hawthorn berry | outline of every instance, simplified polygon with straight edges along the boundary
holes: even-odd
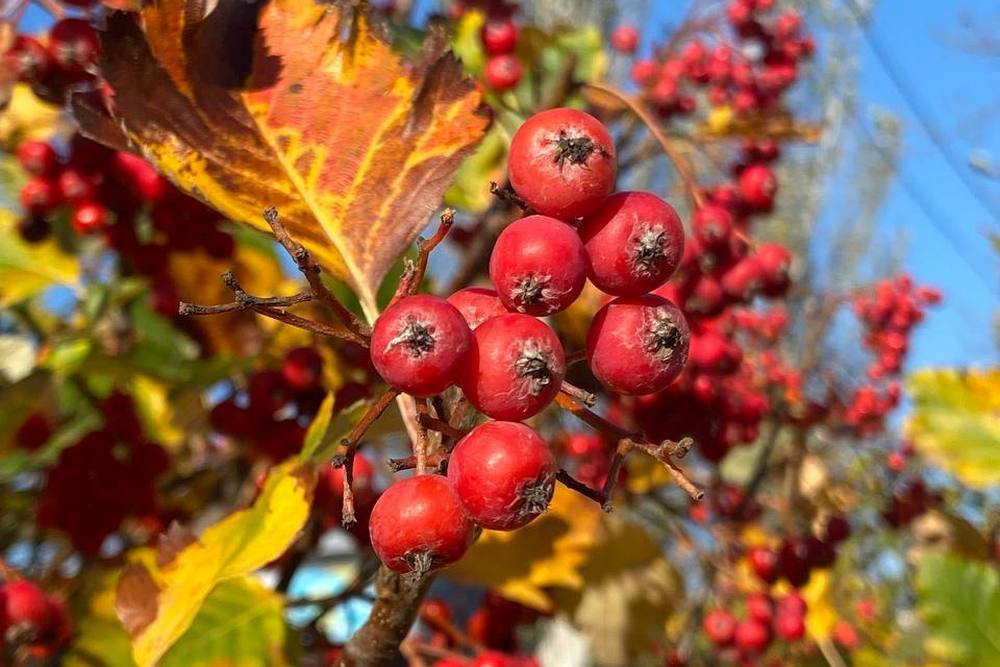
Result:
[[[628,54],[633,54],[638,46],[639,36],[637,29],[633,26],[629,25],[619,25],[611,32],[610,41],[612,48],[619,53]]]
[[[508,17],[498,17],[487,20],[483,25],[480,35],[483,46],[487,53],[494,56],[513,52],[516,46],[518,34],[518,30],[515,24]]]
[[[3,606],[2,615],[7,629],[16,629],[16,633],[26,637],[33,641],[44,637],[52,627],[56,619],[53,606],[45,592],[33,582],[26,580],[11,580],[0,587],[0,602]]]
[[[501,232],[492,251],[489,267],[490,277],[496,287],[498,297],[507,310],[539,316],[552,314],[566,309],[581,293],[586,281],[588,261],[584,245],[576,231],[568,225],[554,218],[540,215],[531,215],[513,222]]]
[[[53,178],[60,168],[58,155],[52,145],[45,141],[39,140],[28,140],[22,142],[17,148],[17,157],[22,167],[30,174],[37,177]]]
[[[766,625],[770,624],[773,616],[772,602],[769,596],[764,593],[754,593],[747,597],[746,604],[747,617]]]
[[[738,302],[748,302],[759,292],[763,285],[762,269],[756,256],[748,256],[738,261],[726,270],[721,276],[720,285],[727,296]]]
[[[588,277],[598,289],[616,296],[639,296],[663,285],[675,271],[683,255],[684,233],[680,218],[671,206],[655,195],[645,192],[619,192],[609,197],[601,207],[585,218],[579,232],[589,259]]]
[[[49,47],[54,58],[61,68],[68,72],[81,72],[86,70],[95,63],[100,53],[100,41],[96,31],[87,20],[75,18],[65,18],[58,21],[53,25],[49,35],[50,42]]]
[[[60,202],[57,185],[49,178],[35,177],[25,183],[20,192],[20,201],[25,211],[32,215],[43,215],[52,211]]]
[[[321,385],[323,366],[323,358],[315,348],[310,346],[304,346],[290,350],[286,355],[281,370],[283,376],[286,383],[292,390],[300,392],[311,390]]]
[[[770,630],[767,625],[754,619],[745,619],[737,624],[734,634],[734,641],[735,645],[742,653],[751,655],[759,653],[766,649],[771,640]]]
[[[557,108],[537,113],[529,118],[518,128],[511,142],[507,163],[509,180],[516,192],[538,213],[564,220],[574,219],[588,214],[606,198],[614,186],[616,171],[615,147],[609,131],[599,120],[584,112],[567,108]]]
[[[732,216],[724,207],[712,204],[708,204],[697,209],[692,218],[692,226],[694,235],[702,245],[708,248],[717,248],[724,247],[730,236],[734,226]]]
[[[122,151],[118,151],[113,154],[111,170],[133,195],[143,202],[158,203],[166,199],[173,189],[168,180],[150,164],[138,156]]]
[[[519,83],[522,75],[521,64],[513,54],[498,54],[490,57],[486,65],[485,73],[487,85],[492,89],[500,92],[512,89]]]
[[[634,395],[650,394],[665,388],[681,373],[687,360],[690,335],[687,322],[682,313],[674,304],[656,295],[648,294],[636,297],[620,297],[607,304],[595,315],[588,332],[586,351],[591,370],[604,385],[618,393]]]
[[[847,519],[841,515],[834,515],[828,519],[825,529],[826,539],[834,543],[838,543],[847,539],[851,533],[851,526]]]
[[[105,228],[109,222],[109,212],[103,205],[93,202],[84,202],[74,207],[71,220],[72,227],[80,234],[85,235],[94,233]]]
[[[467,367],[472,347],[472,333],[461,313],[445,300],[431,295],[419,294],[406,297],[389,307],[374,324],[371,340],[371,360],[379,375],[393,388],[417,396],[433,396],[457,382],[462,371]]]
[[[381,561],[388,567],[397,572],[422,574],[454,563],[462,557],[474,539],[474,525],[462,508],[457,494],[447,479],[439,475],[425,474],[397,481],[388,487],[376,502],[371,514],[369,527],[372,546]]]
[[[630,70],[630,76],[633,82],[640,86],[645,86],[649,84],[654,80],[658,73],[657,64],[651,60],[641,59],[634,62]]]
[[[509,312],[503,305],[494,289],[478,287],[468,287],[457,291],[447,297],[447,301],[461,313],[471,329],[475,329],[485,321],[493,317],[505,314]]]
[[[794,587],[801,587],[808,582],[810,575],[809,547],[805,540],[798,538],[789,538],[784,541],[778,555],[779,568],[782,576]]]
[[[738,179],[738,187],[741,199],[751,210],[765,212],[770,210],[773,206],[774,200],[778,187],[778,182],[770,167],[762,164],[754,164],[743,170]]]
[[[703,629],[705,634],[712,643],[718,646],[727,646],[733,642],[737,626],[737,622],[731,613],[723,609],[715,609],[707,614],[704,618],[703,623]]]
[[[67,167],[59,174],[57,181],[60,197],[65,201],[72,204],[94,200],[97,194],[97,187],[92,176],[75,167]]]
[[[787,610],[779,609],[775,617],[774,624],[775,632],[784,640],[788,642],[796,641],[802,638],[805,634],[805,623],[803,615],[792,612]]]
[[[467,399],[481,412],[497,420],[519,421],[537,414],[553,400],[558,392],[566,372],[565,354],[561,343],[553,330],[543,322],[527,315],[507,314],[487,320],[473,332],[475,343],[461,385]]]
[[[768,584],[772,584],[776,582],[779,576],[778,561],[778,557],[776,553],[764,547],[753,547],[747,552],[748,560],[752,570],[762,581]]]
[[[290,402],[291,398],[288,387],[281,372],[271,369],[264,369],[253,374],[248,380],[247,389],[251,409],[255,412],[262,415],[272,415]]]
[[[41,448],[50,438],[52,434],[52,428],[48,420],[45,416],[38,412],[32,412],[27,416],[14,433],[14,442],[18,446],[29,451],[35,451]]]
[[[25,35],[16,35],[9,49],[4,53],[3,60],[5,66],[20,82],[36,82],[45,79],[57,65],[48,50],[38,39]]]
[[[524,526],[546,510],[553,494],[557,464],[545,441],[532,428],[516,422],[488,421],[476,427],[457,444],[449,459],[447,474],[466,512],[479,525],[490,530],[512,530]]]

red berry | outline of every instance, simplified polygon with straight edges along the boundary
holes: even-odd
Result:
[[[606,198],[614,186],[616,170],[615,147],[608,129],[597,119],[584,112],[567,108],[557,108],[534,114],[523,123],[513,137],[508,158],[508,173],[511,184],[519,195],[538,213],[568,220],[588,214]]]
[[[851,533],[851,526],[845,517],[838,515],[834,515],[828,519],[825,530],[826,534],[826,539],[835,543],[841,542],[847,539]]]
[[[56,62],[64,69],[70,72],[82,72],[94,65],[101,51],[99,38],[95,29],[85,19],[65,18],[54,24],[50,32],[49,48]]]
[[[55,150],[48,142],[40,140],[28,140],[21,143],[17,150],[17,157],[22,167],[31,175],[40,177],[51,178],[55,175],[59,168],[59,159]]]
[[[757,164],[747,167],[740,175],[738,181],[739,190],[742,201],[751,209],[757,211],[767,211],[772,208],[778,187],[777,180],[772,171],[768,166],[761,164]]]
[[[509,18],[491,18],[484,23],[480,35],[485,51],[491,55],[498,55],[511,53],[515,49],[518,35],[518,30],[516,26]]]
[[[778,600],[778,612],[795,615],[801,617],[805,616],[807,609],[807,603],[798,591],[792,591]]]
[[[540,215],[532,215],[512,222],[499,236],[491,254],[489,269],[490,277],[496,286],[498,298],[508,310],[539,316],[552,314],[564,310],[579,296],[585,284],[588,261],[584,245],[576,231],[568,225],[556,219]]]
[[[755,620],[766,625],[771,623],[773,612],[771,599],[767,594],[761,593],[755,593],[748,596],[746,603],[746,610],[748,618]]]
[[[51,179],[36,177],[27,182],[22,188],[20,195],[20,201],[25,211],[33,215],[43,215],[52,211],[60,202],[56,185]]]
[[[786,611],[779,610],[776,616],[774,624],[775,630],[779,637],[788,642],[796,641],[802,638],[805,634],[805,627],[804,616]]]
[[[734,641],[736,646],[742,653],[751,655],[759,653],[765,650],[772,640],[768,626],[754,619],[747,619],[738,623],[734,635]]]
[[[515,87],[520,81],[522,74],[522,69],[520,63],[514,55],[508,54],[493,55],[487,62],[485,71],[486,81],[489,88],[498,91],[505,91]]]
[[[25,35],[18,35],[4,55],[3,60],[4,64],[8,69],[19,81],[28,82],[37,82],[45,79],[56,65],[46,47],[36,38]]]
[[[448,480],[442,476],[425,474],[395,482],[380,496],[371,513],[369,529],[373,548],[380,559],[386,566],[398,572],[412,572],[423,573],[452,564],[460,559],[473,541],[473,524],[462,508],[457,495]]]
[[[755,256],[758,263],[763,284],[763,293],[771,297],[781,297],[787,292],[791,282],[789,274],[791,261],[791,255],[786,247],[775,243],[767,243],[759,246],[756,251]]]
[[[47,419],[41,414],[37,412],[33,412],[26,417],[14,434],[14,442],[20,447],[29,451],[35,451],[42,447],[50,438],[52,434],[52,429]]]
[[[36,639],[44,637],[52,627],[55,619],[53,606],[44,591],[34,583],[26,580],[9,581],[0,588],[0,602],[4,607],[2,615],[5,619],[7,628],[21,627]]]
[[[546,510],[552,497],[557,466],[554,458],[544,440],[532,429],[520,423],[491,421],[478,426],[460,441],[451,454],[448,464],[448,478],[453,485],[465,510],[478,525],[491,530],[512,530],[524,526]]]
[[[444,600],[439,598],[432,598],[425,601],[421,606],[419,612],[419,617],[421,621],[437,631],[452,622],[452,614],[450,605]]]
[[[499,299],[496,290],[488,288],[474,287],[470,287],[459,290],[448,297],[447,301],[461,313],[469,326],[473,330],[490,318],[509,313]]]
[[[554,331],[543,322],[527,315],[509,314],[487,320],[473,332],[475,342],[473,354],[461,384],[466,397],[479,411],[497,420],[519,421],[538,413],[554,399],[565,376],[566,366],[564,350]]]
[[[778,580],[778,559],[777,554],[770,550],[762,547],[752,547],[748,553],[748,558],[751,568],[758,577],[765,583],[772,584]]]
[[[650,60],[642,59],[634,62],[630,71],[630,76],[633,82],[640,86],[645,86],[651,83],[655,78],[658,71],[656,63]]]
[[[620,297],[605,305],[595,316],[589,328],[586,350],[591,370],[598,379],[610,389],[621,394],[640,395],[656,392],[668,386],[682,371],[687,360],[690,336],[687,322],[681,312],[674,304],[659,296],[650,294],[637,297]]]
[[[905,468],[907,460],[905,456],[900,451],[892,451],[887,458],[887,467],[894,472],[900,472]]]
[[[476,656],[469,664],[470,667],[513,667],[516,663],[506,655],[502,653],[494,651],[486,651]]]
[[[784,541],[778,556],[779,564],[781,573],[793,587],[801,587],[808,582],[810,574],[810,568],[809,549],[806,541],[798,538],[790,538]]]
[[[94,200],[97,193],[96,185],[92,177],[78,168],[68,167],[59,174],[57,182],[61,198],[67,202],[73,204],[81,202]]]
[[[612,48],[620,53],[627,54],[633,54],[638,46],[639,36],[637,29],[630,25],[622,25],[615,28],[612,32],[610,37],[610,41]]]
[[[103,229],[109,224],[109,216],[107,208],[100,204],[92,202],[86,202],[77,205],[73,210],[71,221],[72,226],[79,234],[86,235],[94,233]]]
[[[288,386],[295,391],[307,391],[319,386],[322,378],[323,358],[315,348],[310,346],[306,346],[293,349],[287,353],[282,368],[282,374]]]
[[[721,248],[727,244],[733,228],[733,218],[726,209],[720,206],[710,204],[703,206],[695,211],[692,220],[693,235],[706,247],[713,248]]]
[[[371,359],[378,373],[393,388],[417,396],[432,396],[455,384],[461,372],[467,367],[472,345],[472,334],[464,318],[456,308],[444,300],[435,296],[418,294],[404,298],[388,308],[374,324],[371,341]]]
[[[832,636],[835,642],[847,650],[853,650],[857,648],[860,642],[858,633],[854,626],[844,620],[838,620],[833,629]]]
[[[736,620],[731,613],[723,609],[717,609],[708,613],[703,620],[703,630],[710,641],[717,646],[725,646],[731,644],[733,641],[736,629]]]
[[[322,509],[339,518],[341,511],[345,477],[345,470],[343,466],[339,467],[327,466],[321,469],[314,496],[317,507]],[[356,454],[353,461],[351,490],[357,501],[373,500],[375,493],[374,486],[375,469],[370,460],[362,454]]]
[[[723,273],[720,282],[725,294],[735,301],[744,303],[748,302],[759,292],[763,285],[763,279],[762,270],[756,256],[749,256],[742,259],[734,264]]]
[[[288,388],[281,373],[275,370],[266,369],[257,372],[250,377],[247,386],[251,409],[259,415],[271,415],[289,403],[290,399]]]
[[[132,193],[143,202],[156,203],[163,201],[172,190],[170,183],[150,164],[138,156],[120,151],[114,154],[112,168],[119,178],[123,180]]]
[[[637,296],[652,291],[666,282],[676,269],[683,255],[684,233],[680,218],[672,207],[655,195],[645,192],[619,192],[609,197],[601,207],[585,218],[579,232],[589,258],[589,277],[598,289],[615,296]]]

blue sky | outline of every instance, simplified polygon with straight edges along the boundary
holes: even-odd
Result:
[[[967,54],[956,44],[964,33],[961,16],[973,17],[983,34],[995,33],[1000,26],[1000,10],[995,0],[958,0],[950,3],[931,0],[885,0],[878,2],[870,29],[872,39],[889,58],[880,58],[867,39],[859,39],[861,71],[859,109],[879,107],[897,116],[903,122],[903,150],[901,172],[893,185],[879,217],[878,243],[895,243],[902,235],[906,240],[905,265],[919,283],[930,283],[944,290],[945,300],[915,333],[909,367],[933,365],[982,365],[998,362],[998,353],[993,334],[993,318],[1000,310],[1000,280],[997,257],[991,250],[984,231],[1000,232],[1000,180],[982,176],[966,165],[971,151],[981,148],[1000,166],[1000,58]],[[692,0],[651,0],[652,15],[643,18],[645,48],[679,20]],[[937,131],[962,176],[974,186],[970,190],[932,140],[914,106]],[[849,204],[852,194],[848,188],[837,188],[828,206],[833,209]],[[40,9],[33,8],[24,27],[31,31],[48,20]],[[890,66],[909,89],[902,95],[887,72]]]

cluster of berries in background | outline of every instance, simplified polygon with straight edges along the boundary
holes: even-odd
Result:
[[[487,57],[484,73],[486,85],[491,89],[500,92],[512,89],[520,82],[522,75],[522,67],[515,52],[519,35],[518,28],[513,19],[514,7],[501,6],[492,9],[481,29],[480,36],[483,49]]]
[[[67,646],[72,638],[73,632],[69,611],[62,599],[46,592],[35,582],[25,579],[8,579],[0,585],[0,663],[7,665],[21,665],[42,664],[56,656]]]
[[[838,545],[850,537],[851,527],[847,519],[840,515],[834,515],[828,518],[823,529],[818,535],[791,536],[784,539],[777,550],[773,550],[759,546],[748,549],[747,560],[752,570],[764,584],[771,585],[783,579],[796,588],[807,585],[812,569],[830,568],[836,560]]]
[[[29,35],[16,35],[6,52],[2,56],[2,64],[19,81],[30,85],[34,93],[41,99],[58,104],[64,103],[70,91],[96,87],[98,79],[93,71],[100,52],[100,41],[96,30],[86,18],[61,18],[53,24],[45,41]],[[85,8],[97,2],[83,2],[63,0],[63,4]]]
[[[724,7],[734,38],[721,38],[709,43],[699,36],[682,41],[647,58],[637,59],[632,64],[630,73],[633,82],[642,89],[643,96],[663,119],[693,114],[703,99],[712,107],[728,106],[738,117],[766,113],[780,108],[781,96],[798,80],[800,63],[811,57],[815,49],[812,38],[801,34],[801,18],[794,9],[776,10],[774,0],[732,0]],[[637,41],[634,28],[621,26],[612,33],[612,46],[625,55],[634,53]]]
[[[371,340],[371,364],[393,389],[421,398],[433,397],[455,385],[478,411],[494,420],[479,425],[458,442],[447,461],[447,476],[421,475],[392,484],[375,504],[370,523],[372,543],[382,561],[398,571],[427,570],[456,562],[471,544],[475,525],[494,530],[513,530],[526,524],[548,508],[558,466],[546,442],[535,431],[521,423],[547,407],[562,388],[567,368],[566,353],[556,332],[540,318],[564,311],[579,297],[588,279],[609,298],[593,318],[587,338],[586,357],[593,375],[612,392],[633,396],[663,390],[680,375],[687,358],[689,331],[684,315],[670,300],[651,292],[663,286],[682,262],[685,232],[675,209],[652,193],[612,192],[616,176],[615,145],[607,128],[591,115],[573,109],[559,108],[538,113],[524,122],[513,137],[507,164],[512,189],[534,213],[510,223],[497,237],[488,266],[494,288],[467,288],[445,299],[423,294],[404,297],[388,307],[374,325]]]

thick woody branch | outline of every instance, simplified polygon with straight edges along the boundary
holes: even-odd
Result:
[[[371,329],[340,302],[338,298],[323,284],[321,277],[321,269],[304,246],[292,239],[287,230],[280,221],[279,214],[275,208],[271,207],[264,211],[264,217],[278,241],[292,257],[295,261],[298,268],[308,282],[315,297],[332,311],[343,324],[352,332],[362,339],[367,339],[370,335]]]
[[[418,577],[396,573],[382,565],[376,576],[376,599],[368,620],[346,645],[343,653],[336,663],[335,667],[380,667],[392,664],[396,658],[400,644],[406,637],[416,617],[420,602],[434,580],[434,573]]]

